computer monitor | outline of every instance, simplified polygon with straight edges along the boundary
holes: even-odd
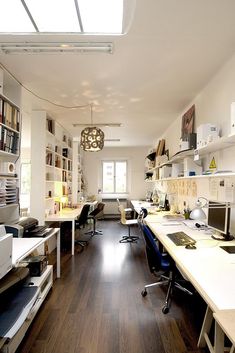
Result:
[[[159,208],[164,209],[165,209],[166,203],[166,193],[161,193],[159,196]]]
[[[232,240],[233,238],[234,237],[229,234],[230,220],[230,204],[226,202],[222,203],[219,202],[209,201],[208,206],[208,218],[207,222],[208,226],[209,227],[216,231],[220,233],[223,237],[222,239],[218,238],[214,235],[212,235],[212,238],[222,240]]]

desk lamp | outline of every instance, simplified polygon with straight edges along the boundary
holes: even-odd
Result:
[[[59,201],[60,205],[60,211],[61,213],[63,209],[63,205],[66,204],[67,200],[67,196],[61,196]]]
[[[207,218],[205,213],[202,208],[207,206],[207,201],[205,198],[201,197],[200,196],[196,202],[196,206],[190,213],[189,218],[194,220],[201,221]],[[202,201],[201,203],[200,199],[204,199],[206,202],[203,206],[202,203]]]

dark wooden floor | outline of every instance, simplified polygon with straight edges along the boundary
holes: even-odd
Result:
[[[160,311],[164,300],[165,292],[163,288],[152,288],[144,299],[140,294],[144,285],[155,280],[149,272],[145,257],[143,240],[139,239],[138,244],[119,244],[120,237],[126,233],[127,229],[115,221],[103,221],[98,224],[99,228],[103,230],[103,235],[94,237],[87,248],[81,253],[77,252],[73,258],[69,255],[63,255],[62,277],[54,282],[54,286],[36,317],[17,353],[139,353],[197,353],[202,352],[196,345],[204,309],[202,301],[197,297],[191,298],[181,293],[175,293],[169,314],[165,315]],[[137,227],[134,232],[138,233]]]

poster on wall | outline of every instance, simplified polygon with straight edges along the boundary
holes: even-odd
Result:
[[[189,134],[193,133],[194,124],[195,114],[195,105],[193,105],[182,117],[181,135],[182,142],[183,141],[187,141],[188,139]]]

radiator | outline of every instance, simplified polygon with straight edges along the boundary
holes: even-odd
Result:
[[[116,199],[107,199],[103,198],[102,201],[104,203],[105,203],[104,211],[104,215],[106,218],[111,217],[119,218],[120,216],[120,214],[118,208],[118,204]],[[124,206],[125,209],[127,206],[127,199],[119,199],[120,203]]]

